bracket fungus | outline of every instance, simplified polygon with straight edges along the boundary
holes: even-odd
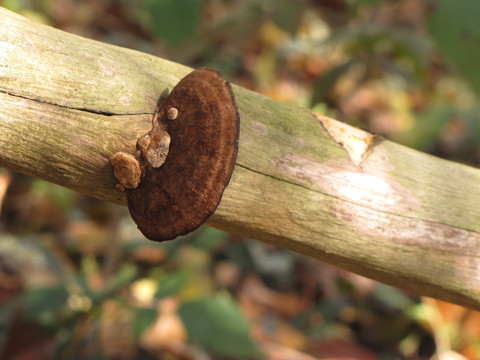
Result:
[[[229,83],[224,81],[220,72],[207,68],[200,68],[187,75],[173,88],[170,94],[156,109],[152,123],[152,129],[137,141],[136,152],[132,155],[117,152],[112,159],[114,173],[120,183],[119,187],[125,189],[130,213],[140,230],[147,238],[157,241],[169,240],[194,230],[207,220],[216,209],[232,174],[237,154],[239,131],[239,116],[232,89]]]

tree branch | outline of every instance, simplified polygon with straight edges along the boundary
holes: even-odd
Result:
[[[472,168],[430,156],[373,136],[323,116],[315,115],[304,109],[276,101],[236,86],[234,90],[241,115],[241,129],[239,153],[232,179],[215,214],[208,221],[209,225],[296,251],[395,286],[480,310],[480,171]],[[94,197],[125,205],[125,195],[116,189],[110,158],[115,151],[133,151],[137,137],[148,131],[157,100],[164,90],[170,89],[191,69],[150,55],[93,41],[38,24],[0,8],[0,166],[50,181]]]

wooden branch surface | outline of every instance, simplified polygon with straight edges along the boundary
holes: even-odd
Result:
[[[209,219],[209,225],[296,251],[395,286],[480,310],[480,170],[433,157],[381,139],[333,120],[235,86],[234,90],[241,115],[240,149],[233,176],[217,212]],[[150,55],[93,41],[38,24],[0,8],[0,166],[59,184],[94,197],[125,205],[125,195],[116,189],[110,158],[115,151],[133,151],[137,137],[148,131],[157,100],[164,90],[170,89],[192,69]]]

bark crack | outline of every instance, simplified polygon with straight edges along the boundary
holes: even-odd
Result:
[[[36,102],[70,110],[82,111],[83,112],[101,115],[106,116],[116,116],[149,115],[153,114],[148,112],[144,112],[138,113],[139,112],[125,113],[117,113],[111,112],[92,109],[84,107],[80,107],[68,106],[39,99],[39,98],[30,97],[23,95],[17,94],[13,92],[2,90],[0,90],[0,94],[1,93],[14,97]]]

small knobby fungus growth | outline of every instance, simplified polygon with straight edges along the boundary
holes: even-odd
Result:
[[[118,152],[112,158],[115,175],[120,183],[119,187],[125,189],[130,213],[140,230],[147,238],[157,241],[169,240],[192,231],[201,225],[215,211],[232,174],[237,154],[239,131],[239,116],[232,89],[229,83],[224,81],[218,71],[207,68],[199,68],[183,78],[173,89],[169,97],[158,106],[153,117],[152,128],[148,133],[138,139],[134,155]]]

